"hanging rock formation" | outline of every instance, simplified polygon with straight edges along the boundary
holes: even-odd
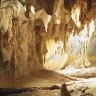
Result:
[[[91,4],[90,6],[89,3],[90,1],[92,4],[91,0],[79,1],[81,0],[1,0],[0,5],[0,65],[3,70],[4,73],[13,73],[15,76],[27,74],[32,71],[35,71],[41,69],[45,63],[47,61],[52,57],[57,58],[56,55],[59,54],[63,59],[62,54],[66,56],[65,61],[61,62],[63,66],[67,62],[68,58],[69,55],[65,55],[70,51],[67,46],[67,43],[70,37],[71,36],[75,37],[73,36],[80,35],[81,32],[82,34],[82,30],[86,30],[86,25],[87,23],[87,28],[90,32],[90,30],[89,26],[91,21],[96,25],[96,20],[95,18],[96,14],[92,11],[95,7]],[[54,51],[52,54],[52,51],[50,47],[48,47],[49,42],[50,44],[54,42],[56,48],[54,48],[53,47]],[[51,54],[49,57],[49,59],[45,57],[49,55],[48,54],[46,54],[51,50]],[[96,37],[95,34],[96,32],[94,32],[94,38]],[[75,13],[78,11],[80,13]],[[50,43],[51,39],[53,41]],[[88,14],[91,13],[92,15]],[[91,19],[92,17],[93,21]]]

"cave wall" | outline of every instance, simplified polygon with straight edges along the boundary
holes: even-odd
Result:
[[[0,57],[1,55],[0,62],[1,70],[3,70],[3,73],[12,74],[16,76],[26,75],[27,74],[33,71],[39,70],[39,69],[43,68],[43,67],[42,63],[38,60],[39,58],[36,54],[36,41],[37,43],[36,38],[37,38],[35,33],[35,29],[36,25],[35,24],[36,18],[31,14],[33,16],[32,19],[27,19],[25,14],[25,10],[23,6],[16,0],[14,1],[10,1],[2,2],[0,12],[0,45]],[[41,30],[45,32],[44,25],[43,28],[42,26],[43,24],[42,19],[40,22],[37,19],[37,26],[39,22],[40,23],[39,26],[40,28],[42,27],[42,29],[39,29],[39,31]],[[43,45],[42,44],[43,41],[39,41],[40,45],[39,47]],[[41,49],[37,51],[41,52]],[[43,38],[45,36],[44,34]],[[40,35],[41,33],[38,35]]]
[[[96,18],[95,20],[96,15],[94,11],[96,9],[92,9],[92,8],[88,11],[87,7],[90,8],[87,5],[88,2],[75,0],[71,0],[74,2],[72,2],[69,0],[69,3],[66,0],[58,0],[52,1],[52,6],[48,4],[49,5],[46,5],[48,1],[44,1],[45,2],[41,7],[39,3],[39,6],[34,0],[38,7],[40,7],[37,13],[35,8],[35,13],[31,12],[33,11],[29,9],[27,10],[18,0],[10,1],[2,0],[0,10],[0,64],[1,68],[0,70],[3,70],[3,73],[10,73],[16,76],[20,75],[24,75],[37,70],[42,69],[44,65],[45,66],[49,64],[51,67],[55,69],[55,68],[60,69],[67,66],[74,61],[75,61],[80,54],[80,48],[75,49],[77,44],[80,47],[77,42],[75,46],[71,41],[69,45],[67,44],[70,40],[70,35],[74,38],[73,42],[77,37],[76,36],[80,34],[84,28],[86,29],[86,22],[87,24],[87,28],[90,29],[88,26],[89,26],[90,22],[93,20],[96,27]],[[88,47],[88,55],[92,55],[95,51],[95,47],[94,48]],[[80,10],[80,14],[76,13],[77,8],[81,9]],[[92,46],[95,46],[95,41],[93,44],[90,40],[89,47],[92,43]],[[53,60],[52,62],[47,62],[51,57]],[[54,60],[57,60],[59,58],[61,59],[55,62]],[[94,32],[94,39],[95,40],[95,34],[96,32]],[[53,9],[51,13],[49,9]],[[75,19],[73,17],[72,19],[72,14],[74,15]],[[70,4],[72,5],[66,5],[66,3]],[[38,3],[43,2],[43,1],[42,0]],[[79,21],[80,25],[77,25]],[[55,66],[54,68],[54,64],[58,64]],[[31,8],[31,4],[29,4],[30,6],[29,7]],[[78,41],[79,43],[78,39],[76,42]],[[71,45],[73,46],[68,46]]]
[[[72,0],[74,1],[72,4],[73,6],[66,5],[67,0],[59,0],[57,6],[56,4],[55,9],[51,19],[48,25],[47,36],[48,34],[49,40],[49,45],[47,41],[47,43],[49,51],[50,51],[47,55],[47,57],[49,56],[47,59],[47,64],[44,64],[48,67],[50,67],[47,69],[53,69],[55,70],[62,69],[62,66],[64,66],[64,68],[70,65],[74,66],[78,68],[86,67],[95,65],[96,64],[92,62],[96,62],[95,57],[96,59],[95,48],[95,42],[96,42],[94,38],[95,38],[95,34],[96,26],[95,28],[96,21],[95,16],[96,18],[95,11],[95,7],[92,6],[94,5],[90,5],[90,10],[88,9],[89,5],[88,6],[90,0],[89,1],[85,0],[86,1],[80,0],[76,0],[78,1]],[[59,48],[62,48],[62,46],[63,46],[62,52],[61,53],[63,52],[63,55],[57,55],[58,49]],[[60,41],[58,42],[63,42],[63,45],[57,45],[58,43],[56,42]],[[52,48],[48,46],[54,46],[52,45],[56,46]],[[83,39],[87,37],[87,41]],[[69,6],[70,8],[67,7]],[[86,41],[87,43],[84,42]],[[49,55],[49,54],[50,52],[50,56]],[[72,16],[73,14],[73,18]],[[92,43],[91,41],[92,39]],[[70,3],[70,0],[69,1]],[[94,47],[91,47],[92,46]]]

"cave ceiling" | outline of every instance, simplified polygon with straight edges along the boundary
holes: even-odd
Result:
[[[23,6],[26,5],[27,12],[31,11],[30,10],[30,6],[34,6],[35,8],[36,13],[38,10],[44,9],[48,15],[52,15],[53,13],[55,1],[56,2],[58,3],[59,0],[18,0]],[[70,11],[71,11],[71,10],[74,5],[78,0],[64,0],[64,7]],[[82,2],[86,2],[87,3],[87,7],[89,11],[90,10],[92,6],[92,1],[94,2],[94,0],[86,0],[82,0]]]
[[[37,12],[39,10],[44,9],[48,15],[52,15],[53,13],[55,1],[56,2],[58,3],[59,0],[17,0],[21,3],[22,3],[23,6],[26,5],[26,8],[29,12],[30,10],[30,8],[29,8],[31,5],[35,7],[35,11]],[[71,8],[76,2],[76,0],[65,0],[64,3],[65,1],[64,7],[69,10],[71,10]]]

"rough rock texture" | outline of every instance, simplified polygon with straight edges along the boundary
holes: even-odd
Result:
[[[95,38],[95,8],[93,9],[93,5],[91,7],[90,10],[87,9],[89,5],[87,4],[87,1],[85,0],[85,1],[82,0],[81,1],[77,0],[77,2],[75,0],[73,0],[74,2],[72,3],[72,6],[71,5],[70,6],[68,5],[70,7],[71,6],[71,9],[70,8],[68,9],[67,6],[64,6],[64,4],[69,2],[71,4],[71,0],[68,0],[68,2],[66,0],[65,1],[63,0],[59,0],[55,7],[54,7],[54,12],[49,23],[48,23],[48,30],[47,30],[47,35],[49,40],[49,43],[47,42],[48,44],[47,45],[50,44],[50,46],[52,46],[52,48],[49,47],[49,46],[47,46],[48,52],[50,51],[50,56],[49,56],[49,53],[47,54],[47,57],[49,56],[49,58],[46,58],[47,60],[46,61],[49,61],[47,62],[48,64],[47,65],[51,66],[52,65],[54,67],[54,69],[60,69],[62,67],[62,65],[65,67],[68,66],[71,63],[73,64],[75,62],[76,66],[79,66],[79,64],[82,66],[88,67],[91,64],[88,59],[89,59],[90,55],[93,55],[93,54],[95,51],[94,52],[95,44],[94,43],[96,42],[92,39]],[[58,54],[58,50],[60,53],[59,54],[61,57],[58,56],[57,54]],[[63,42],[63,45],[60,45],[60,42]],[[61,59],[59,61],[56,61],[59,58]],[[54,46],[51,45],[50,43],[53,43]],[[94,48],[92,48],[91,46],[94,46]],[[88,38],[86,40],[84,38]],[[53,41],[56,43],[53,43]],[[57,50],[54,52],[54,50]],[[63,58],[63,61],[61,60]],[[92,28],[92,26],[94,27]],[[52,42],[50,40],[52,40]],[[54,47],[56,45],[56,47]],[[63,46],[63,48],[61,46]],[[62,50],[61,52],[60,50]],[[67,58],[67,60],[65,60]],[[76,60],[77,58],[78,60]],[[58,64],[56,62],[58,62]],[[92,40],[92,43],[91,40]],[[63,64],[60,63],[63,63]],[[67,56],[66,55],[67,54]],[[49,68],[50,69],[50,67]]]
[[[6,1],[7,0],[1,0],[0,13],[0,61],[1,71],[2,69],[4,73],[12,73],[16,75],[20,75],[29,73],[31,71],[37,70],[43,68],[43,65],[49,60],[50,60],[60,58],[60,60],[58,60],[58,64],[57,63],[56,69],[60,69],[67,66],[80,56],[80,60],[83,55],[84,57],[81,61],[85,60],[89,62],[87,57],[87,53],[89,57],[91,53],[92,55],[93,53],[91,52],[95,52],[95,42],[96,36],[95,28],[96,24],[95,15],[96,17],[95,10],[95,3],[91,6],[92,5],[88,6],[89,2],[85,1],[68,0],[68,2],[67,2],[63,0],[50,0],[52,1],[44,0],[32,0],[34,1],[29,0],[25,2],[26,1],[18,0],[13,0],[15,1],[10,0]],[[82,36],[83,32],[87,31],[86,36],[89,36],[89,43],[87,44],[88,43],[81,44],[83,41],[82,42],[78,40],[76,41],[75,45],[81,46],[78,48],[71,42],[70,45],[72,46],[68,47],[68,42],[71,37],[75,38],[78,34],[79,38],[83,37]],[[89,35],[92,25],[94,30],[94,34]],[[93,41],[92,40],[94,47],[90,48],[87,46],[91,45],[91,38]],[[71,57],[76,59],[69,60],[68,58]],[[59,62],[61,64],[59,68],[58,66]],[[54,60],[49,64],[53,64]],[[80,42],[81,45],[78,45],[78,42]],[[81,53],[81,48],[82,47],[83,51]],[[24,4],[26,4],[26,9],[24,5]],[[88,62],[88,66],[90,65]],[[36,10],[34,9],[37,8]],[[49,13],[50,15],[47,14]],[[53,46],[50,45],[55,45]],[[66,63],[69,62],[68,64]]]
[[[42,30],[44,34],[45,30],[45,28],[41,19],[38,22],[38,20],[31,21],[33,20],[29,19],[26,18],[24,12],[25,14],[24,7],[16,0],[14,1],[6,2],[2,2],[2,4],[0,12],[0,38],[1,36],[0,45],[1,55],[0,53],[1,59],[0,57],[1,61],[0,67],[1,65],[4,71],[5,72],[12,73],[16,75],[16,76],[19,75],[27,74],[28,72],[37,70],[43,67],[41,61],[40,63],[39,58],[41,58],[41,56],[36,56],[36,48],[38,48],[37,43],[36,45],[37,41],[36,42],[35,38],[38,38],[39,44],[40,44],[39,53],[42,53],[40,48],[41,48],[43,41],[39,41],[41,37],[39,39],[37,36],[35,32],[36,31],[35,29],[36,25],[35,26],[35,21],[38,23],[36,24],[41,23],[40,24],[36,26],[38,27],[39,26],[40,27],[37,31],[38,31]],[[41,31],[39,35],[42,36],[41,33],[42,35]],[[41,38],[45,37],[45,35]],[[43,28],[42,26],[43,24]]]

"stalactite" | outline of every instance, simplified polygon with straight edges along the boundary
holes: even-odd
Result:
[[[28,19],[29,18],[29,14],[31,11],[31,6],[30,2],[29,2],[26,0],[26,10],[25,15]]]
[[[45,56],[47,52],[47,49],[45,45],[45,41],[46,33],[43,21],[42,19],[38,19],[36,20],[35,21],[34,26],[34,30],[35,34],[34,32],[35,36],[35,48],[34,52],[35,50],[35,55],[37,59],[39,64],[43,65],[43,54]],[[45,59],[45,58],[44,57],[44,59]]]
[[[48,25],[47,33],[49,38],[52,37],[55,29],[55,20],[56,16],[55,15],[53,16],[52,17]]]

